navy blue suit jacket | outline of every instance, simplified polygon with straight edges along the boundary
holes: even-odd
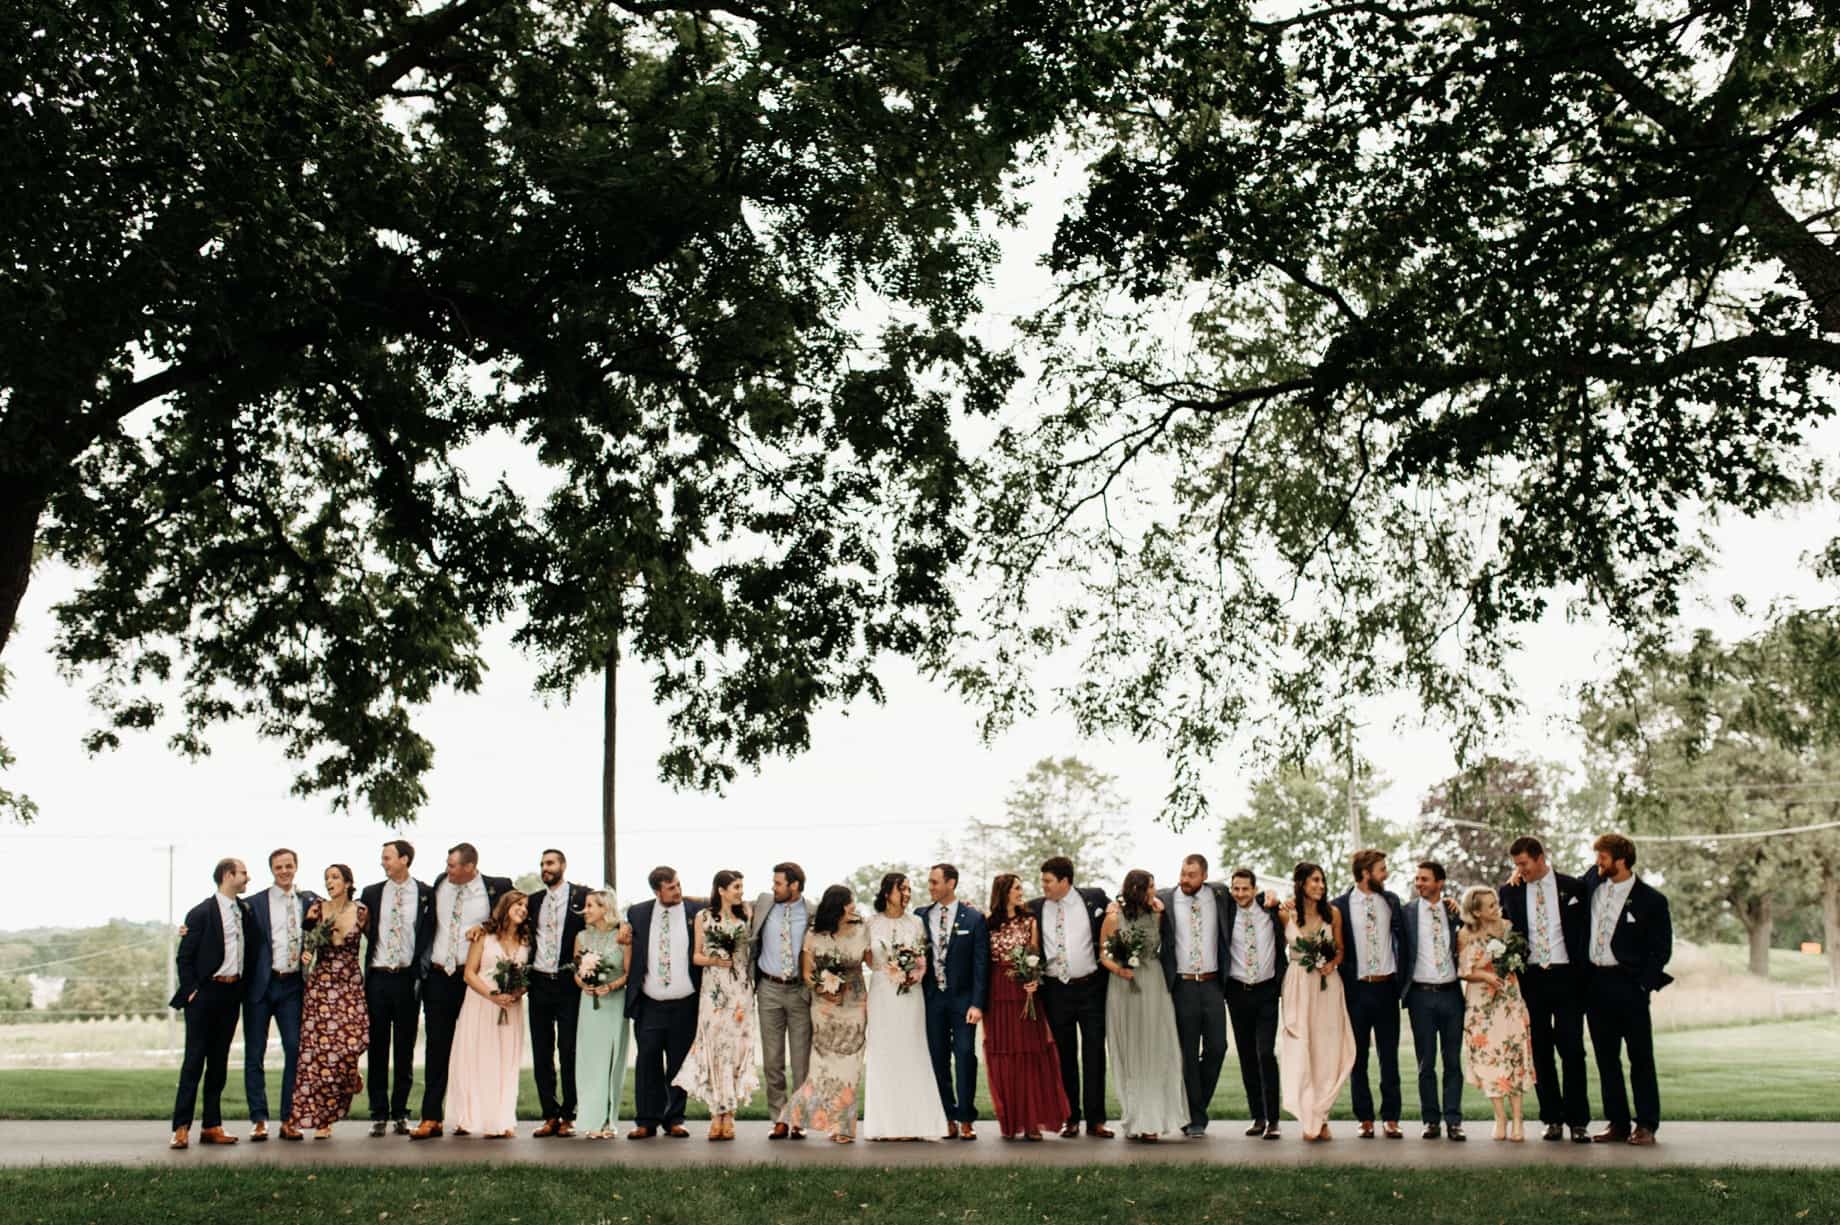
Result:
[[[631,945],[628,951],[628,984],[624,994],[626,1015],[636,1020],[643,1012],[648,1001],[642,990],[651,947],[651,925],[656,899],[629,906],[626,917],[631,929]],[[685,898],[682,902],[682,911],[686,925],[686,960],[693,988],[692,999],[700,990],[702,970],[694,961],[695,918],[705,907],[704,903]]]
[[[272,932],[270,928],[270,906],[266,887],[245,903],[248,908],[250,921],[246,926],[252,946],[249,975],[246,980],[246,995],[252,999],[260,999],[266,994],[272,982],[273,966]],[[296,889],[296,901],[300,911],[300,925],[303,936],[308,926],[306,913],[310,905],[321,900],[318,895],[303,889]]]
[[[1357,951],[1361,937],[1351,917],[1351,890],[1333,898],[1332,905],[1341,913],[1343,938],[1347,946],[1339,971],[1343,979],[1345,990],[1352,991],[1359,976],[1357,969]],[[1391,910],[1390,934],[1394,960],[1398,973],[1404,973],[1409,967],[1401,945],[1404,925],[1403,908],[1397,895],[1383,888],[1379,893]]]
[[[1613,955],[1620,966],[1634,973],[1643,988],[1651,992],[1661,989],[1673,981],[1664,969],[1671,957],[1672,941],[1671,917],[1666,897],[1638,877],[1627,896],[1622,913],[1617,918],[1610,946]],[[1603,881],[1594,865],[1579,880],[1588,903]],[[1583,964],[1589,965],[1589,927]]]
[[[943,995],[957,1005],[986,1009],[988,1001],[990,956],[987,922],[981,912],[974,907],[959,901],[945,960],[946,985]],[[937,905],[930,903],[914,911],[925,927],[928,962],[922,983],[924,995],[929,998],[941,993],[935,981],[933,964],[934,932],[933,914]]]
[[[181,938],[175,954],[177,989],[168,1005],[173,1008],[183,1008],[198,989],[217,975],[224,961],[226,944],[222,913],[215,892],[186,913],[183,925],[187,933]],[[234,904],[243,910],[244,950],[242,977],[248,978],[254,940],[248,904],[238,897]]]
[[[1419,898],[1415,896],[1395,910],[1395,923],[1400,942],[1396,958],[1399,967],[1400,997],[1403,1006],[1418,976],[1416,961],[1419,949]],[[1439,903],[1447,929],[1447,945],[1453,966],[1457,966],[1457,933],[1461,924],[1454,907],[1446,904],[1450,899],[1445,899]],[[1428,966],[1425,974],[1434,973]],[[1344,922],[1345,930],[1348,921],[1345,915]]]

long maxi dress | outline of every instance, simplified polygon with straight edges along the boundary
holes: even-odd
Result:
[[[366,921],[366,908],[359,904],[356,927],[338,943],[329,943],[319,952],[305,976],[296,1085],[289,1124],[304,1131],[325,1128],[348,1116],[351,1101],[364,1085],[358,1066],[369,1042],[369,1019],[359,950]]]
[[[841,956],[849,967],[844,974],[844,988],[836,999],[828,999],[815,991],[812,996],[812,1048],[807,1078],[789,1100],[781,1119],[790,1126],[854,1138],[858,1105],[858,1085],[862,1075],[867,1024],[867,1002],[861,962],[867,943],[865,924],[848,922],[838,934],[808,932],[804,946],[816,956],[829,953]]]
[[[893,951],[901,945],[927,946],[924,924],[909,912],[893,919],[881,914],[872,915],[865,923],[871,962],[868,985],[863,1132],[865,1139],[939,1139],[948,1126],[929,1055],[923,992],[918,982],[903,994],[888,968]]]
[[[468,985],[457,1021],[450,1060],[446,1112],[455,1129],[475,1134],[493,1135],[515,1130],[517,1098],[525,1044],[525,1013],[523,997],[505,1010]],[[528,962],[530,949],[521,943],[508,951],[494,935],[486,935],[479,974],[489,982],[499,961]]]
[[[1301,932],[1294,919],[1286,923],[1287,968],[1282,987],[1279,1061],[1282,1106],[1301,1122],[1307,1136],[1321,1131],[1354,1066],[1356,1046],[1340,973],[1322,975],[1295,964],[1294,944]]]
[[[1190,1122],[1173,1001],[1160,961],[1160,914],[1147,909],[1143,914],[1120,922],[1140,935],[1144,953],[1131,981],[1116,979],[1108,985],[1106,1004],[1106,1037],[1110,1067],[1120,1101],[1122,1129],[1127,1136],[1159,1135],[1178,1132]]]
[[[625,989],[621,988],[598,999],[598,1009],[592,997],[583,999],[578,1013],[576,1068],[578,1108],[577,1122],[587,1132],[613,1130],[621,1103],[627,1060],[630,1027],[625,1014]],[[626,948],[618,943],[618,928],[602,932],[585,927],[579,938],[581,950],[597,954],[606,968],[604,978],[616,979],[627,970]]]
[[[1002,1135],[1015,1137],[1033,1131],[1057,1131],[1070,1113],[1060,1075],[1058,1054],[1038,991],[1032,1019],[1023,1015],[1029,997],[1009,967],[1013,950],[1030,946],[1035,919],[1024,913],[991,930],[991,972],[989,1002],[982,1029],[987,1082]]]
[[[696,1035],[691,1049],[673,1084],[706,1105],[712,1115],[731,1114],[751,1100],[760,1083],[756,1065],[755,993],[749,967],[748,945],[740,942],[730,966],[704,966],[699,996]],[[715,919],[710,911],[704,911],[696,921],[701,924],[720,923],[744,937],[749,929],[746,920]]]

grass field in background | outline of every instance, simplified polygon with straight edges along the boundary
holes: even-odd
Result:
[[[1840,1120],[1840,1016],[1825,1019],[1658,1033],[1656,1040],[1664,1120]],[[0,1119],[160,1119],[170,1117],[176,1074],[172,1069],[25,1069],[0,1071]],[[1235,1052],[1229,1052],[1211,1114],[1216,1118],[1239,1119],[1246,1117]],[[1408,1121],[1418,1118],[1414,1057],[1406,1034],[1399,1063]],[[240,1061],[234,1060],[223,1104],[227,1118],[247,1118]],[[537,1100],[531,1075],[526,1069],[519,1105],[520,1117],[537,1119]],[[1481,1119],[1491,1116],[1486,1098],[1472,1088],[1466,1094],[1466,1118]],[[278,1050],[271,1047],[268,1095],[272,1105],[279,1102]],[[738,1116],[745,1119],[766,1118],[764,1090]],[[1594,1064],[1589,1076],[1594,1119],[1600,1117]],[[980,1112],[988,1120],[992,1112],[980,1075]],[[632,1118],[632,1087],[629,1075],[622,1119]],[[411,1116],[420,1108],[420,1070],[411,1100]],[[369,1118],[363,1095],[354,1104],[354,1118]],[[1350,1118],[1345,1090],[1337,1118]],[[692,1102],[691,1118],[708,1117]],[[1528,1115],[1538,1114],[1529,1096]],[[1117,1119],[1116,1098],[1109,1115]],[[1369,1074],[1377,1081],[1377,1065]]]
[[[1371,1225],[1537,1221],[1546,1224],[1692,1220],[1695,1225],[1750,1225],[1765,1221],[1828,1223],[1840,1218],[1840,1172],[1725,1168],[1632,1170],[1556,1179],[1553,1170],[1388,1171],[1337,1167],[1335,1171],[1145,1164],[1119,1167],[963,1169],[941,1179],[913,1170],[804,1169],[761,1166],[694,1170],[422,1167],[412,1170],[321,1167],[310,1172],[244,1167],[231,1179],[214,1170],[155,1171],[88,1167],[0,1172],[0,1196],[14,1225],[74,1225],[94,1221],[177,1222],[362,1220],[417,1223],[514,1221],[699,1225],[741,1219],[760,1225],[826,1225],[882,1220],[1160,1225],[1170,1222],[1308,1223],[1349,1218]]]

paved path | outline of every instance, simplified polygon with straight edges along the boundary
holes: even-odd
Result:
[[[370,1138],[364,1121],[341,1124],[330,1141],[249,1143],[246,1123],[232,1124],[231,1133],[245,1138],[233,1147],[200,1147],[176,1153],[165,1147],[169,1134],[158,1121],[0,1122],[0,1167],[101,1163],[176,1168],[274,1166],[395,1165],[520,1162],[554,1166],[637,1165],[680,1167],[761,1163],[876,1168],[901,1166],[1039,1164],[1073,1166],[1141,1161],[1293,1166],[1335,1164],[1405,1167],[1543,1166],[1602,1170],[1677,1165],[1840,1166],[1840,1123],[1667,1123],[1656,1148],[1540,1142],[1492,1142],[1484,1122],[1465,1144],[1421,1140],[1413,1130],[1404,1141],[1358,1140],[1352,1123],[1336,1123],[1330,1144],[1303,1144],[1294,1129],[1279,1143],[1244,1138],[1240,1126],[1217,1120],[1206,1139],[1145,1144],[1085,1139],[1006,1142],[984,1129],[975,1143],[837,1143],[815,1138],[799,1143],[767,1141],[768,1123],[741,1122],[733,1143],[710,1144],[695,1125],[690,1140],[537,1140],[528,1135],[536,1124],[524,1123],[519,1137],[505,1142],[453,1137],[413,1143],[402,1137]]]

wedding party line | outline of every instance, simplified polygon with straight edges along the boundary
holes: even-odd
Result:
[[[1126,872],[1115,895],[1079,882],[1070,858],[1047,858],[1033,899],[1016,873],[995,876],[983,910],[962,896],[957,867],[933,864],[914,907],[915,881],[888,872],[865,916],[848,885],[832,884],[813,903],[798,863],[774,864],[771,889],[750,900],[740,871],[715,871],[706,897],[690,897],[673,867],[652,869],[649,899],[619,911],[611,892],[568,882],[564,852],[544,849],[534,892],[481,871],[471,843],[452,846],[436,884],[416,879],[411,842],[382,843],[382,880],[359,889],[348,864],[328,866],[323,896],[297,886],[298,855],[280,848],[267,857],[273,884],[246,901],[247,865],[226,857],[214,867],[215,892],[186,913],[175,960],[185,1039],[169,1147],[187,1149],[202,1089],[201,1144],[234,1145],[220,1113],[232,1042],[241,1023],[251,1140],[325,1138],[367,1090],[371,1137],[513,1136],[527,1030],[545,1138],[613,1139],[632,1045],[635,1107],[626,1139],[683,1138],[689,1098],[708,1107],[710,1141],[733,1140],[735,1113],[765,1084],[774,1141],[820,1134],[839,1144],[865,1139],[976,1141],[979,1060],[1004,1140],[1111,1139],[1104,1087],[1109,1063],[1127,1139],[1203,1138],[1232,1035],[1253,1139],[1278,1140],[1287,1113],[1310,1142],[1330,1141],[1329,1114],[1348,1082],[1360,1139],[1402,1139],[1401,1013],[1411,1024],[1423,1140],[1462,1141],[1465,1080],[1489,1096],[1495,1140],[1524,1141],[1523,1096],[1534,1092],[1543,1141],[1653,1145],[1661,1122],[1649,997],[1670,982],[1671,924],[1666,897],[1636,874],[1637,847],[1621,834],[1600,835],[1580,876],[1556,871],[1537,837],[1516,839],[1507,882],[1448,896],[1440,863],[1416,863],[1409,901],[1390,890],[1387,854],[1356,851],[1339,895],[1322,865],[1297,863],[1289,896],[1263,890],[1245,866],[1215,882],[1204,855],[1187,855],[1168,889],[1142,868]],[[1591,1133],[1583,1036],[1589,1027],[1606,1125]],[[264,1066],[272,1027],[283,1049],[279,1109],[271,1114]],[[418,1029],[426,1033],[419,1114],[410,1115]]]

